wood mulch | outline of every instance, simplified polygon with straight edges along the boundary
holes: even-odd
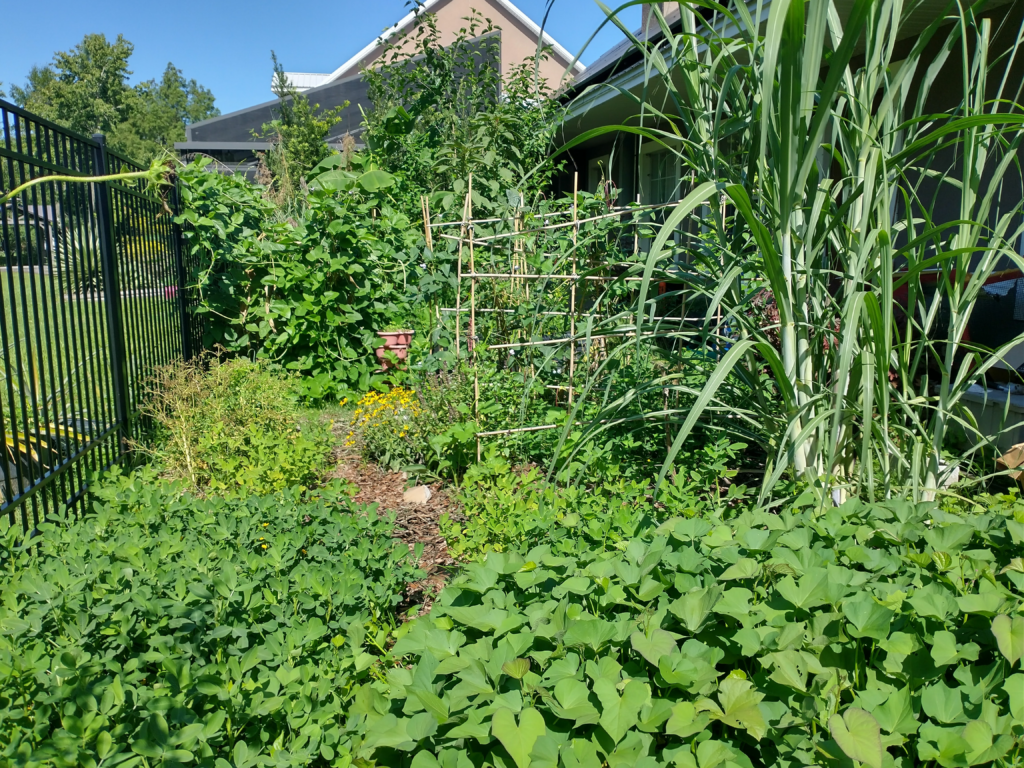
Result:
[[[339,451],[336,456],[336,464],[328,479],[340,479],[349,482],[359,489],[353,498],[356,503],[378,504],[377,514],[395,513],[396,517],[395,535],[412,549],[419,543],[423,548],[419,565],[427,574],[425,578],[410,585],[402,609],[411,618],[426,613],[445,583],[454,560],[449,556],[446,543],[439,530],[438,521],[443,512],[457,513],[458,506],[440,484],[430,485],[432,496],[424,505],[404,502],[403,494],[409,483],[402,473],[391,472],[366,461],[356,453]]]

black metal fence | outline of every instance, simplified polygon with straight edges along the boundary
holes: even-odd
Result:
[[[73,503],[82,496],[90,472],[108,467],[123,457],[138,427],[138,412],[146,381],[157,366],[191,356],[195,336],[190,326],[180,232],[172,217],[176,194],[165,200],[147,189],[144,181],[94,183],[51,181],[34,186],[0,208],[0,241],[5,259],[0,272],[0,418],[2,502],[0,515],[29,531],[60,504]],[[106,148],[103,136],[83,137],[0,100],[0,188],[9,191],[25,181],[42,176],[96,176],[143,169]]]

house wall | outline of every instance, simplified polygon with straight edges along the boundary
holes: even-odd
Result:
[[[447,46],[454,42],[461,30],[467,26],[465,19],[471,15],[474,9],[501,29],[501,70],[504,77],[513,67],[536,54],[538,41],[536,35],[503,7],[488,0],[442,0],[429,11],[436,17],[441,44]],[[571,62],[553,51],[549,51],[548,59],[540,65],[540,74],[551,87],[558,87]],[[378,45],[366,56],[338,74],[338,79],[350,77],[359,74],[362,68],[370,65],[380,57],[383,49]],[[404,50],[415,48],[415,39],[411,38],[402,42],[399,47]]]

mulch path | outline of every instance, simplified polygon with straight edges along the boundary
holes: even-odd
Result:
[[[392,512],[396,514],[395,535],[412,549],[422,543],[423,549],[419,565],[428,574],[425,578],[409,586],[403,611],[418,606],[417,616],[425,614],[444,585],[454,560],[449,556],[446,543],[439,531],[438,520],[444,512],[456,512],[458,505],[439,484],[430,485],[432,496],[425,504],[406,503],[402,497],[408,483],[402,473],[391,472],[364,460],[355,452],[339,452],[336,457],[336,466],[328,477],[348,481],[359,489],[353,500],[363,504],[378,503],[378,514]]]

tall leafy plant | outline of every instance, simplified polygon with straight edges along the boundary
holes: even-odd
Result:
[[[400,192],[406,197],[409,210],[419,211],[419,195],[439,193],[439,200],[457,214],[469,175],[474,174],[477,197],[505,202],[507,190],[519,188],[526,170],[537,165],[548,155],[556,122],[551,86],[538,75],[537,63],[544,51],[515,65],[503,76],[501,71],[500,28],[474,11],[450,43],[444,44],[433,13],[419,13],[411,30],[388,40],[386,49],[373,68],[364,72],[373,109],[365,115],[365,138],[375,160],[385,169],[401,176]],[[529,199],[548,185],[555,166],[550,164],[522,190]]]
[[[320,164],[296,219],[282,220],[278,206],[265,195],[266,189],[242,179],[205,171],[208,161],[198,161],[180,170],[185,209],[180,218],[189,248],[202,265],[192,277],[199,299],[197,312],[203,316],[206,347],[222,346],[229,353],[256,357],[300,374],[304,396],[312,401],[364,390],[381,379],[373,350],[379,343],[375,332],[405,312],[406,263],[416,257],[416,235],[407,218],[393,209],[385,191],[394,179],[377,168],[350,172],[335,167],[340,154]]]
[[[678,32],[655,10],[663,34],[656,43],[631,39],[644,58],[647,79],[634,132],[677,153],[682,170],[681,202],[667,218],[638,273],[644,278],[628,320],[644,335],[715,352],[720,360],[703,388],[684,387],[672,372],[646,385],[695,395],[694,407],[650,415],[678,423],[662,476],[697,424],[715,416],[728,390],[744,390],[747,406],[733,411],[731,425],[757,438],[770,457],[763,491],[767,494],[786,471],[832,495],[888,493],[908,485],[921,497],[932,496],[943,480],[942,451],[954,429],[981,436],[963,405],[963,395],[1020,337],[993,351],[969,344],[964,335],[983,286],[997,270],[1022,263],[1015,246],[1021,235],[1020,171],[1017,153],[1022,137],[1018,87],[1009,76],[1023,30],[1003,30],[1003,48],[993,46],[993,18],[983,14],[984,4],[952,3],[912,37],[907,22],[922,9],[899,2],[855,2],[844,20],[833,2],[807,4],[783,0],[766,4],[682,2]],[[703,309],[703,323],[669,327],[649,319],[659,313],[651,282],[674,280],[686,301]],[[753,300],[765,288],[777,310],[777,321],[767,327]],[[594,432],[606,429],[635,394],[612,401]],[[584,133],[576,144],[616,127]],[[626,31],[616,13],[608,18]]]
[[[270,141],[272,147],[261,155],[261,163],[267,178],[263,179],[278,195],[282,203],[292,202],[301,189],[303,181],[314,167],[333,152],[325,142],[331,130],[340,120],[342,111],[348,106],[348,102],[332,109],[321,109],[293,86],[273,51],[274,73],[273,90],[280,100],[275,120],[263,125],[260,137]]]

